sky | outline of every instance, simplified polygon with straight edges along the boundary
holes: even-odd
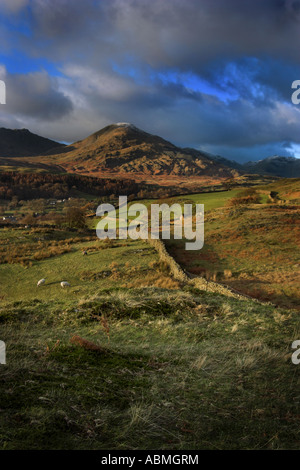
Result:
[[[0,0],[0,79],[6,83],[6,104],[0,105],[0,127],[14,128],[26,128],[35,133],[58,141],[70,143],[79,140],[112,123],[129,122],[146,131],[158,135],[181,147],[192,147],[241,162],[260,159],[273,155],[300,156],[300,106],[291,103],[292,82],[300,79],[300,0],[13,0]]]

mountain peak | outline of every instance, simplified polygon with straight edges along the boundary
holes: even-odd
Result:
[[[146,134],[147,133],[143,130],[137,127],[133,124],[128,122],[117,122],[119,123],[115,123],[107,127],[111,127],[117,129],[125,129],[131,131],[138,132],[144,134]]]
[[[296,157],[290,156],[273,155],[273,156],[268,157],[265,159],[264,160],[267,161],[277,160],[285,162],[291,162],[297,160]],[[262,160],[260,160],[260,161],[264,161]]]
[[[113,126],[119,127],[132,128],[136,129],[138,128],[131,123],[125,122],[119,122],[112,125],[115,125]]]

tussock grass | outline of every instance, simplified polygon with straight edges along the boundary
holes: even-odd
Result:
[[[250,301],[243,301],[186,287],[177,291],[153,288],[141,289],[118,289],[78,300],[24,301],[7,304],[0,309],[1,338],[7,342],[7,365],[0,368],[0,406],[2,419],[0,423],[0,448],[5,449],[287,449],[299,448],[299,369],[291,363],[291,343],[300,330],[297,313]],[[74,336],[94,348],[84,348],[69,341]],[[106,352],[98,354],[97,348]]]

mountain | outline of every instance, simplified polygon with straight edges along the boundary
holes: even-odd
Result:
[[[0,159],[4,158],[27,157],[41,155],[47,153],[55,148],[57,150],[64,147],[64,145],[51,140],[32,133],[26,129],[19,129],[11,130],[13,129],[0,128]]]
[[[272,156],[256,162],[251,161],[245,164],[242,167],[246,172],[259,174],[263,174],[282,177],[291,178],[291,177],[295,178],[300,177],[300,160],[294,157],[276,156]]]
[[[300,159],[292,157],[274,156],[255,162],[251,161],[244,164],[202,151],[189,148],[180,148],[158,136],[150,134],[129,123],[118,123],[107,126],[84,139],[69,145],[65,145],[32,133],[26,129],[13,129],[0,128],[0,165],[15,167],[39,168],[45,171],[65,171],[96,176],[116,177],[154,180],[166,178],[179,182],[184,179],[203,180],[212,181],[235,177],[246,173],[266,175],[281,177],[300,177]]]
[[[208,155],[214,160],[219,163],[230,168],[238,170],[242,172],[245,172],[243,165],[233,160],[230,160],[219,155],[207,154]]]
[[[263,175],[267,175],[288,178],[296,178],[300,177],[300,159],[293,157],[276,156],[271,156],[261,160],[257,161],[250,161],[246,163],[242,164],[225,158],[217,155],[207,154],[214,160],[219,163],[230,168],[235,169],[242,173],[247,173]]]
[[[85,174],[92,174],[96,176],[118,175],[144,178],[150,176],[161,177],[166,176],[183,178],[188,177],[203,177],[221,179],[228,178],[238,175],[237,171],[220,164],[203,152],[192,149],[183,149],[176,146],[160,137],[148,133],[128,123],[116,123],[108,126],[82,140],[65,147],[62,152],[47,157],[47,162],[59,164],[68,171]]]

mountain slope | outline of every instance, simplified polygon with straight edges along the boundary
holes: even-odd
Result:
[[[229,178],[239,173],[215,161],[204,153],[193,149],[182,149],[159,137],[145,132],[128,123],[120,123],[108,126],[84,139],[64,148],[63,153],[52,155],[52,163],[57,162],[69,171],[104,174],[120,174],[135,175],[139,174],[160,176],[164,175],[188,177],[193,176],[202,176],[218,178]]]
[[[261,160],[257,162],[249,162],[243,165],[244,170],[251,173],[265,174],[282,177],[289,178],[295,178],[300,177],[300,159],[293,157],[276,156],[272,156],[265,159]]]
[[[19,129],[11,130],[13,129],[0,128],[0,159],[5,158],[25,157],[41,155],[47,153],[55,148],[57,150],[64,147],[64,145],[51,140],[32,133],[26,129]]]
[[[238,163],[237,161],[231,160],[228,159],[218,155],[209,154],[209,155],[212,159],[220,164],[224,165],[224,166],[244,172],[245,170],[242,164]]]

